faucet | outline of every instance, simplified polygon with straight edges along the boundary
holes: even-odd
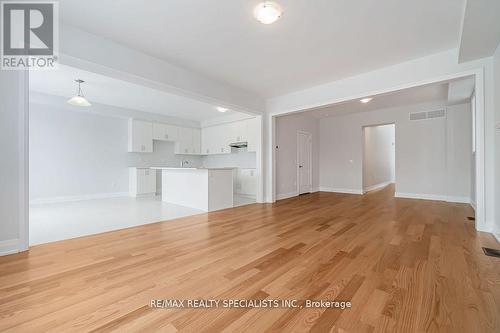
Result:
[[[182,168],[189,164],[189,161],[185,160],[181,160],[181,168]]]

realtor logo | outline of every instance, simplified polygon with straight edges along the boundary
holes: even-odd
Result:
[[[58,49],[58,2],[43,1],[37,2],[13,1],[1,1],[1,69],[19,70],[28,69],[55,69]]]

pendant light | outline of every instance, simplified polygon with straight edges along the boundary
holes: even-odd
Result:
[[[69,99],[67,102],[68,103],[75,106],[83,106],[87,107],[92,105],[91,104],[84,96],[80,85],[86,81],[80,79],[76,79],[75,82],[77,82],[78,86],[77,95]]]

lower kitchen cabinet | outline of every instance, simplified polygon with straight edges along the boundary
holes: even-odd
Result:
[[[131,167],[129,170],[129,192],[130,196],[149,195],[153,195],[157,192],[156,185],[156,170],[147,168],[140,168]]]

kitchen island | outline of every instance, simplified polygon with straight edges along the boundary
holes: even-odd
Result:
[[[193,208],[209,212],[233,207],[233,168],[182,168],[160,167],[154,167],[150,169],[162,170],[162,201]]]

